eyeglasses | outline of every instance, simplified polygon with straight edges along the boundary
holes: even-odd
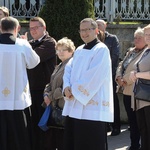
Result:
[[[85,28],[87,29],[83,29],[79,30],[79,33],[86,32],[91,31],[89,30],[94,30],[96,28]]]
[[[68,51],[68,49],[63,49],[61,50],[56,50],[56,54],[57,54],[61,52]]]
[[[43,27],[41,26],[33,26],[35,27],[30,27],[29,30],[31,31],[36,30],[40,27]]]
[[[141,37],[134,37],[134,40],[140,40],[144,38]]]
[[[150,37],[150,34],[145,33],[144,36],[146,37]]]

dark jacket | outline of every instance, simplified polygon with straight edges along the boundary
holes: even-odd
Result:
[[[29,82],[31,91],[32,90],[42,90],[44,89],[46,84],[48,84],[52,73],[54,70],[56,63],[56,57],[55,46],[56,42],[54,38],[50,37],[48,33],[46,33],[46,34],[42,39],[42,40],[38,42],[34,42],[34,40],[29,41],[33,49],[39,55],[40,59],[40,63],[33,69],[27,70],[28,74]]]
[[[109,49],[112,62],[112,74],[115,75],[116,74],[116,70],[118,66],[119,56],[120,51],[119,48],[119,41],[116,35],[111,34],[105,31],[105,38],[104,42],[108,48]]]

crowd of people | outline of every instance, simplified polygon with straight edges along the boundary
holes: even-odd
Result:
[[[57,41],[49,35],[46,29],[46,22],[40,17],[34,17],[29,20],[29,29],[32,39],[28,41],[27,33],[24,35],[19,35],[20,27],[19,21],[13,17],[9,16],[9,10],[5,7],[0,7],[0,68],[1,72],[0,77],[1,83],[0,87],[1,91],[0,96],[0,149],[3,150],[91,150],[108,150],[107,137],[107,132],[111,130],[111,136],[116,136],[120,134],[121,130],[119,99],[116,91],[122,90],[123,96],[123,100],[129,123],[130,129],[130,137],[131,143],[129,150],[150,150],[150,132],[149,128],[150,124],[149,114],[150,110],[150,102],[134,98],[134,89],[139,78],[150,80],[150,24],[143,28],[138,28],[134,33],[134,46],[128,49],[126,54],[122,61],[119,62],[119,56],[120,50],[119,41],[116,35],[111,34],[106,31],[107,24],[103,19],[94,20],[91,18],[82,19],[79,25],[79,31],[80,37],[84,43],[76,48],[73,41],[69,38],[65,37]],[[61,114],[65,119],[65,124],[62,126],[54,125],[49,127],[47,131],[43,131],[38,127],[38,123],[45,110],[50,104],[52,109],[57,108]],[[59,58],[61,62],[58,64],[57,59]]]

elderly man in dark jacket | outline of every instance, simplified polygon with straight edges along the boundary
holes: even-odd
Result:
[[[111,135],[114,136],[120,134],[120,111],[119,102],[116,91],[116,84],[115,80],[116,70],[118,65],[119,55],[119,41],[116,35],[111,34],[106,31],[107,24],[106,23],[104,20],[99,19],[97,20],[96,21],[98,25],[99,30],[100,30],[105,33],[105,37],[104,42],[108,48],[109,49],[112,62],[112,69],[113,85],[113,89],[114,93],[113,91],[114,97],[114,123],[112,123],[112,131]]]

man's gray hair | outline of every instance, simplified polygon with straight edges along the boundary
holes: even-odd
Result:
[[[96,21],[91,18],[87,18],[83,19],[80,23],[80,24],[84,22],[90,22],[92,27],[94,28],[98,28],[98,26],[96,22]]]

